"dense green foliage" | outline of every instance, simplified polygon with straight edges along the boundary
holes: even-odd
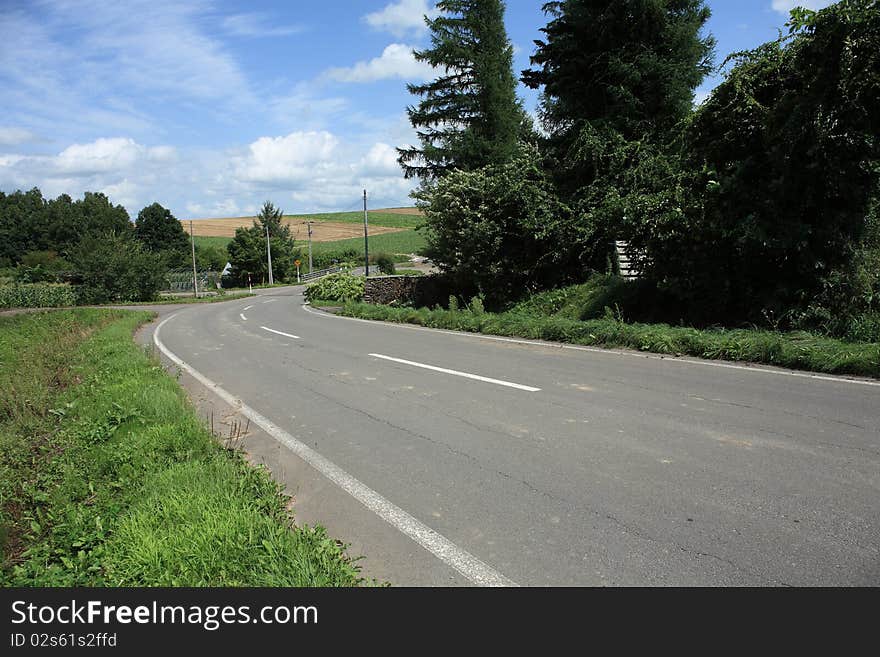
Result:
[[[227,247],[231,271],[226,278],[224,284],[228,286],[247,286],[249,278],[253,284],[267,283],[269,279],[268,258],[268,250],[271,249],[273,278],[275,282],[283,282],[295,276],[296,269],[294,263],[296,259],[301,258],[301,249],[296,247],[288,225],[281,222],[283,212],[267,201],[263,206],[259,215],[249,228],[239,227]],[[267,247],[267,232],[269,245]]]
[[[565,0],[545,3],[544,10],[551,18],[531,60],[535,68],[523,72],[522,80],[530,87],[542,89],[541,119],[548,134],[548,156],[564,195],[575,195],[581,188],[593,184],[603,173],[597,161],[597,149],[603,141],[620,139],[626,142],[663,142],[673,128],[689,115],[695,89],[711,69],[715,39],[700,34],[710,14],[703,0]]]
[[[18,283],[9,285],[0,285],[0,308],[41,308],[71,306],[76,305],[77,299],[74,289],[68,284],[38,283]]]
[[[158,203],[153,203],[140,211],[135,222],[135,237],[139,240],[146,250],[156,253],[163,253],[169,265],[173,267],[184,267],[191,261],[191,250],[190,239],[179,222],[170,211]]]
[[[583,231],[571,222],[571,212],[558,201],[552,186],[540,165],[540,159],[534,148],[523,145],[517,155],[506,163],[470,172],[452,171],[428,190],[424,189],[417,194],[419,207],[424,211],[428,244],[425,252],[462,293],[480,293],[493,305],[522,295],[527,291],[562,283],[571,272],[585,266],[581,261],[591,257],[589,244],[572,242]]]
[[[132,235],[132,226],[127,212],[121,205],[113,206],[104,194],[87,192],[81,200],[73,201],[66,193],[53,200],[45,200],[39,189],[34,188],[28,192],[17,191],[11,194],[0,194],[0,260],[13,265],[20,263],[25,253],[36,251],[53,251],[65,258],[83,238],[113,234]]]
[[[876,311],[880,277],[871,274],[869,207],[880,171],[880,9],[874,0],[852,0],[815,13],[802,11],[790,37],[735,56],[732,71],[689,121],[677,151],[645,158],[627,176],[627,187],[606,197],[601,212],[620,221],[630,242],[644,251],[643,273],[689,308],[687,319],[700,322],[758,321],[770,317],[792,324],[843,313]]]
[[[150,316],[143,313],[80,309],[0,318],[0,388],[16,393],[0,396],[0,544],[3,554],[0,586],[349,586],[359,584],[358,570],[322,528],[293,527],[287,498],[264,470],[252,468],[230,444],[226,450],[200,423],[176,381],[130,340],[134,328]]]
[[[362,277],[357,277],[347,273],[338,273],[326,276],[311,284],[306,288],[305,295],[307,300],[341,301],[358,301],[363,298],[366,280]]]
[[[81,284],[78,289],[80,303],[97,304],[119,301],[148,301],[153,299],[164,284],[165,265],[161,256],[147,251],[136,240],[117,235],[109,235],[102,238],[89,237],[81,241],[71,254],[71,259],[76,268]]]
[[[419,135],[421,146],[398,149],[399,161],[407,178],[416,176],[430,181],[453,169],[471,170],[503,162],[514,153],[518,139],[527,118],[516,96],[516,82],[512,69],[513,50],[504,27],[504,3],[500,0],[442,0],[435,5],[440,15],[426,21],[431,35],[431,48],[413,53],[417,61],[426,62],[441,72],[438,78],[425,84],[409,84],[409,92],[422,98],[417,107],[408,107],[409,119]]]

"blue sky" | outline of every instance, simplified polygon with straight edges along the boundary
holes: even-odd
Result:
[[[128,0],[0,0],[0,189],[7,192],[38,186],[48,198],[64,193],[80,198],[84,191],[101,191],[136,215],[139,209],[157,200],[181,218],[252,215],[266,199],[291,213],[357,209],[362,189],[369,189],[372,207],[410,205],[410,184],[400,173],[394,148],[414,141],[404,108],[413,101],[404,83],[428,79],[432,72],[412,59],[412,47],[423,47],[428,39],[421,16],[433,9],[430,0],[343,0],[263,2]],[[718,39],[717,63],[732,51],[751,48],[776,37],[795,3],[816,8],[830,4],[821,0],[709,0],[713,15],[707,29]],[[539,0],[507,0],[507,26],[515,51],[515,71],[525,68],[545,19]],[[537,106],[537,93],[520,89],[529,111]],[[698,101],[719,81],[711,78],[697,92]]]

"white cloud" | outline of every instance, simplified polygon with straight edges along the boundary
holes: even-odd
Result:
[[[35,135],[30,131],[22,128],[14,127],[8,127],[0,126],[0,145],[6,146],[17,145],[35,140]]]
[[[424,20],[425,16],[433,17],[437,13],[427,0],[399,0],[385,6],[382,10],[365,15],[362,19],[373,28],[388,31],[400,38],[410,34],[421,34],[427,30]]]
[[[147,149],[147,155],[148,159],[155,162],[168,162],[174,160],[177,156],[177,150],[171,146],[158,146]]]
[[[63,173],[75,175],[87,175],[91,174],[126,170],[134,164],[137,159],[145,153],[145,149],[130,138],[101,138],[91,143],[85,144],[73,144],[62,151],[54,160],[55,167]]]
[[[341,82],[365,83],[385,79],[399,78],[405,80],[428,80],[434,77],[434,69],[426,63],[416,61],[413,55],[413,47],[404,44],[392,43],[384,49],[382,55],[367,62],[359,62],[349,68],[334,68],[327,71],[326,76]]]
[[[117,183],[107,185],[99,190],[107,196],[114,205],[122,205],[127,208],[131,217],[134,218],[139,210],[133,210],[133,208],[138,207],[140,195],[142,191],[138,185],[126,178]]]
[[[247,13],[228,16],[222,20],[222,25],[226,32],[233,36],[246,37],[278,37],[287,36],[304,32],[304,27],[297,25],[271,25],[271,19],[268,15],[259,13]]]
[[[301,180],[309,177],[328,165],[339,143],[338,138],[327,131],[316,132],[295,132],[283,137],[262,137],[249,145],[249,154],[238,167],[238,174],[245,180],[255,182],[273,182]]]
[[[366,155],[361,161],[361,167],[363,172],[370,175],[387,175],[400,174],[401,170],[397,161],[398,155],[395,148],[385,143],[375,143]]]
[[[786,15],[787,16],[792,9],[796,7],[801,7],[814,10],[823,9],[831,4],[836,0],[772,0],[772,8],[776,11]]]

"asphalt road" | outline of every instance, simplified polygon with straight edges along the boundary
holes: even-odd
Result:
[[[304,307],[300,290],[265,290],[257,298],[196,306],[166,314],[159,333],[161,345],[212,384],[238,399],[269,431],[251,435],[246,449],[295,492],[299,519],[321,523],[363,555],[366,573],[401,585],[879,585],[880,574],[880,384],[779,370],[506,340],[345,319]]]

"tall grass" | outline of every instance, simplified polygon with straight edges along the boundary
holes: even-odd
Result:
[[[0,474],[0,502],[4,559],[0,582],[4,586],[86,586],[127,585],[216,586],[261,585],[272,586],[353,585],[359,582],[358,570],[323,530],[292,526],[286,498],[264,470],[253,469],[236,451],[224,449],[197,419],[182,390],[160,365],[132,342],[132,331],[150,314],[89,308],[0,318]]]
[[[475,307],[459,310],[395,307],[348,302],[341,311],[343,315],[368,319],[408,323],[431,327],[605,347],[623,347],[661,354],[697,356],[703,358],[753,362],[818,372],[880,377],[880,343],[849,343],[804,332],[779,332],[743,329],[734,330],[716,329],[703,330],[659,324],[628,323],[609,311],[604,317],[581,321],[549,312],[538,312],[534,306],[521,306],[512,311],[501,313],[487,313]],[[541,303],[550,304],[545,298]]]

